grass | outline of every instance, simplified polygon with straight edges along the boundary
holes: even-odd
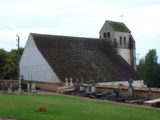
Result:
[[[129,106],[98,101],[83,99],[70,97],[66,96],[52,95],[20,95],[4,94],[0,94],[0,117],[4,117],[21,119],[30,120],[159,120],[160,118],[160,111],[146,108],[141,108],[133,106]],[[47,110],[47,112],[38,112],[38,108],[43,105]]]

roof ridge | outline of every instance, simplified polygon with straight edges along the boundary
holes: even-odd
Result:
[[[57,37],[70,38],[71,38],[78,39],[76,38],[82,39],[86,39],[99,40],[99,38],[93,38],[83,37],[73,36],[59,35],[45,34],[33,33],[29,33],[34,36],[35,35],[43,36],[47,36],[54,37],[52,36]]]
[[[112,22],[124,24],[123,22],[114,21],[108,20],[105,21],[108,22]]]

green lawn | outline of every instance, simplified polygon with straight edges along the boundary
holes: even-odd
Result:
[[[160,110],[155,110],[146,108],[142,108],[130,106],[115,104],[111,103],[92,100],[88,100],[79,98],[74,98],[65,96],[51,95],[18,95],[0,94],[0,117],[19,118],[19,119],[32,120],[159,120],[160,118]],[[40,106],[44,106],[47,110],[47,112],[39,112],[37,111]]]

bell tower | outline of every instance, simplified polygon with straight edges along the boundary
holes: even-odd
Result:
[[[116,49],[117,53],[118,54],[130,65],[134,68],[135,71],[136,69],[136,64],[135,47],[135,41],[132,35],[131,36],[131,32],[125,24],[121,22],[118,22],[106,20],[99,33],[100,37],[100,39],[104,39],[108,40],[115,49]]]

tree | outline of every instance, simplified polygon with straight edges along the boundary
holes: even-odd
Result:
[[[4,65],[6,64],[7,52],[5,50],[1,49],[0,50],[0,78],[4,78]]]
[[[17,71],[18,67],[18,62],[17,57],[18,59],[17,52],[16,50],[10,50],[12,51],[8,53],[5,66],[4,67],[5,72],[4,70],[5,79],[17,79],[18,73]]]
[[[18,75],[18,51],[14,49],[13,49],[9,52],[4,51],[6,50],[0,49],[0,77],[4,79],[17,79]],[[22,54],[24,49],[22,48],[20,48],[20,57]]]
[[[157,60],[158,58],[157,54],[155,49],[151,49],[153,50],[149,50],[149,51],[146,55],[144,59],[141,59],[138,67],[138,71],[141,76],[144,80],[145,84],[149,87],[160,87],[159,72],[159,68]]]

